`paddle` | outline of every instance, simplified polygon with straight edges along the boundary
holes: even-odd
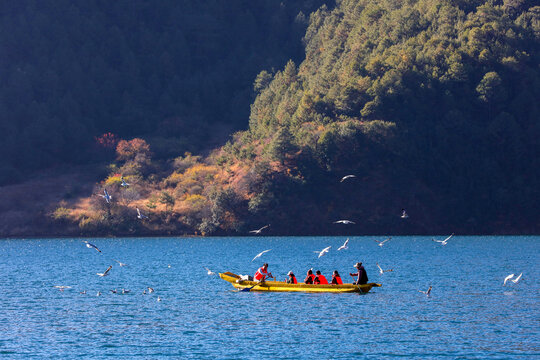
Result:
[[[244,288],[239,291],[245,292],[252,291],[250,290],[257,286],[264,282],[265,281],[260,281],[262,282],[258,282],[254,285],[248,288]],[[271,276],[267,276],[273,278],[275,280],[276,280],[274,276],[273,275]]]

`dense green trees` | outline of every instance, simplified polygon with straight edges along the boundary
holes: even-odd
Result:
[[[109,131],[124,139],[143,135],[151,144],[157,158],[175,157],[187,150],[198,151],[216,144],[207,138],[222,140],[227,132],[244,127],[253,93],[251,87],[254,76],[263,69],[283,66],[289,57],[298,58],[303,55],[301,39],[307,24],[305,16],[326,1],[320,0],[294,3],[270,1],[165,1],[125,0],[106,2],[94,0],[78,2],[62,0],[51,3],[29,0],[8,0],[0,4],[0,117],[0,183],[17,180],[17,174],[65,163],[82,163],[96,160],[93,138]],[[211,131],[217,123],[221,127],[219,132]]]

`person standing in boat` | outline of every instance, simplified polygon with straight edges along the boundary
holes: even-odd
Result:
[[[316,275],[314,279],[314,284],[328,284],[328,282],[326,278],[322,275],[320,270],[317,270],[316,273]]]
[[[351,276],[357,276],[357,280],[353,283],[357,285],[365,284],[368,282],[368,278],[367,273],[363,266],[361,262],[355,264],[355,268],[359,271],[356,273],[350,273]]]
[[[273,277],[273,275],[272,274],[268,272],[268,264],[266,263],[264,263],[262,267],[259,268],[256,272],[254,276],[254,280],[260,282],[264,282],[267,276],[268,277]]]
[[[307,275],[304,281],[305,284],[314,284],[314,280],[315,276],[314,277],[312,269],[309,269],[307,273]]]
[[[290,277],[288,278],[286,282],[289,284],[297,284],[297,280],[293,272],[291,271],[289,271],[287,275]]]
[[[343,283],[341,278],[337,270],[334,270],[332,277],[332,279],[331,284],[338,285],[342,285]]]

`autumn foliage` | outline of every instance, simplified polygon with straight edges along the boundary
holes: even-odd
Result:
[[[133,160],[139,155],[150,156],[150,147],[145,140],[139,138],[135,138],[129,141],[125,140],[119,141],[116,147],[117,158],[120,160],[124,160],[126,161]]]

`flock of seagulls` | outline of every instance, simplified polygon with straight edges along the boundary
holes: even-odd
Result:
[[[110,272],[113,267],[112,265],[109,265],[107,269],[102,273],[95,273],[100,277],[110,276]],[[85,240],[84,242],[87,248],[93,249],[101,253],[103,252],[95,245]],[[116,289],[110,290],[111,293],[116,294],[128,294],[132,291],[123,288],[120,292]],[[55,285],[54,287],[61,291],[72,288],[71,286],[59,285]],[[127,264],[115,259],[112,259],[121,267],[127,266]],[[155,291],[155,290],[151,287],[147,287],[149,295]],[[83,295],[87,294],[87,292],[85,289],[79,293]],[[96,292],[96,296],[100,296],[102,295],[101,291]],[[161,297],[158,296],[157,301],[162,301]],[[141,294],[147,294],[146,289]],[[168,265],[169,269],[172,266]],[[209,274],[210,276],[210,270],[208,270]]]
[[[103,192],[105,193],[103,194],[98,194],[98,196],[100,196],[104,198],[107,204],[111,204],[113,198],[108,192],[106,188],[104,188]],[[143,213],[141,212],[139,208],[136,208],[137,214],[137,219],[142,220],[149,219],[149,217]],[[122,175],[121,179],[121,183],[120,186],[124,188],[128,188],[131,184],[127,183],[123,177]]]

